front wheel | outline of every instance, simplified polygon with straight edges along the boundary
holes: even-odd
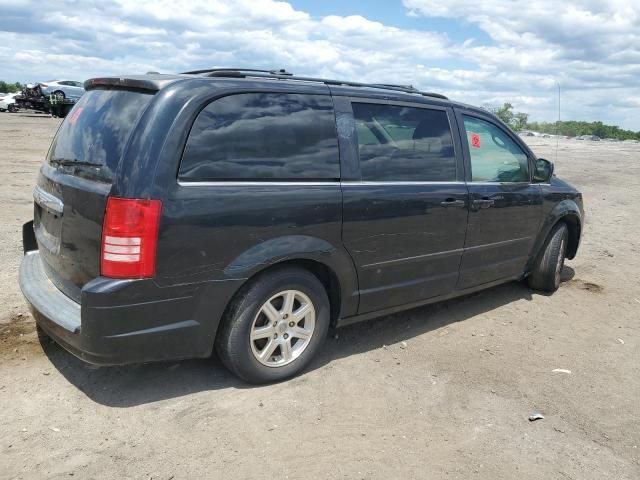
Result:
[[[227,368],[244,380],[253,383],[265,383],[279,381],[294,376],[305,368],[320,348],[326,337],[330,321],[330,306],[326,290],[314,275],[303,269],[287,267],[260,275],[235,297],[220,327],[216,340],[217,353]]]
[[[542,291],[553,292],[559,288],[561,274],[564,264],[568,238],[568,229],[565,223],[560,223],[553,228],[543,249],[536,260],[531,274],[528,278],[528,283],[531,288]]]

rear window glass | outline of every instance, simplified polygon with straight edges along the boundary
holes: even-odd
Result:
[[[329,96],[279,93],[248,93],[224,97],[213,102],[203,109],[195,121],[188,138],[180,168],[180,178],[190,180],[258,180],[339,179],[339,156],[332,102]]]
[[[50,148],[48,162],[67,173],[103,181],[111,181],[121,158],[127,142],[138,119],[152,98],[152,94],[120,90],[92,90],[84,94],[64,120]]]

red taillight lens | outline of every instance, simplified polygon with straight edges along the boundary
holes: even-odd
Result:
[[[103,225],[101,253],[101,274],[106,277],[119,278],[138,278],[153,277],[155,273],[158,232],[162,204],[160,200],[131,199],[112,197],[108,197],[107,204]]]

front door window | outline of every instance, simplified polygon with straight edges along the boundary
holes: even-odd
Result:
[[[503,131],[491,123],[477,118],[464,115],[463,117],[470,153],[472,182],[529,182],[530,178],[528,158],[525,152]]]

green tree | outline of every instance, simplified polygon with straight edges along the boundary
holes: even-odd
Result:
[[[496,109],[492,112],[505,123],[511,126],[514,118],[513,107],[511,103],[504,103],[503,106]]]
[[[23,87],[23,85],[18,82],[13,83],[9,83],[0,80],[0,92],[9,93],[13,93],[22,91]]]
[[[526,128],[529,115],[526,113],[513,111],[513,104],[507,102],[501,107],[488,108],[489,110],[515,131],[519,131]]]
[[[514,122],[513,127],[515,131],[520,131],[526,129],[527,124],[529,115],[527,113],[519,112],[514,115],[513,124]]]

